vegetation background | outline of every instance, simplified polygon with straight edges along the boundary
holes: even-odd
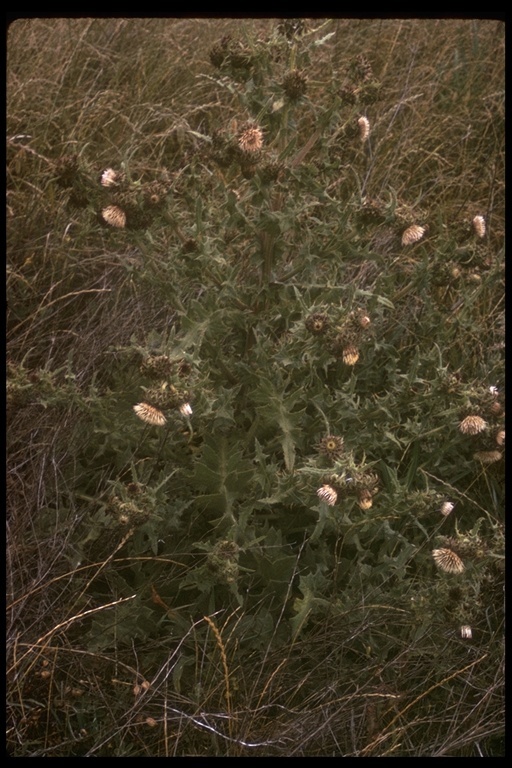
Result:
[[[43,19],[19,20],[9,28],[7,70],[7,527],[7,740],[10,756],[502,756],[504,752],[504,536],[504,25],[493,19]]]

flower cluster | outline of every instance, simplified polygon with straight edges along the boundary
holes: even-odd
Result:
[[[350,496],[355,497],[357,505],[363,510],[369,510],[373,505],[373,498],[378,490],[378,485],[379,481],[377,475],[371,471],[356,468],[352,476],[334,475],[325,477],[322,485],[316,492],[318,497],[330,506],[334,506],[339,500]]]
[[[126,174],[111,167],[107,167],[100,173],[99,182],[103,203],[100,207],[98,216],[101,223],[119,229],[143,229],[149,226],[155,214],[164,206],[169,189],[167,184],[157,180],[142,183],[130,184],[127,179]]]
[[[150,505],[144,503],[145,499],[139,499],[137,505],[133,500],[124,501],[120,496],[113,495],[108,500],[106,511],[114,517],[120,525],[126,526],[129,525],[140,525],[147,521],[151,513]]]
[[[368,338],[371,331],[371,318],[363,308],[347,313],[338,324],[334,324],[326,312],[314,312],[307,317],[305,321],[306,329],[315,336],[325,336],[326,349],[337,359],[342,360],[345,365],[354,366],[360,358],[360,346]]]
[[[339,93],[342,102],[352,105],[359,103],[363,105],[372,104],[379,98],[380,94],[381,84],[374,75],[372,65],[364,54],[360,54],[357,58],[350,63],[348,74],[349,81],[342,86]]]

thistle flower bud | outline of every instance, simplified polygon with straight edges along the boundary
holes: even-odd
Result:
[[[313,313],[306,318],[305,325],[307,330],[315,335],[319,335],[323,334],[328,330],[329,326],[329,317],[324,313]]]
[[[340,459],[344,452],[344,441],[342,437],[334,435],[328,435],[320,440],[318,447],[318,451],[332,460]]]
[[[373,505],[372,493],[367,489],[363,489],[358,493],[358,497],[357,504],[362,510],[366,510],[372,507]]]
[[[305,94],[307,86],[307,79],[303,72],[299,70],[291,70],[285,77],[282,86],[287,96],[294,101],[300,99]]]
[[[347,365],[352,366],[356,364],[358,360],[360,355],[359,351],[355,345],[349,345],[343,350],[342,354],[342,358],[343,362]]]

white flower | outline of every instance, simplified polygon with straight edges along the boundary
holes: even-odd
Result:
[[[184,403],[179,407],[180,413],[184,416],[189,416],[193,413],[191,405],[187,402],[188,403]]]
[[[442,515],[447,516],[451,513],[454,508],[455,505],[451,502],[447,501],[445,501],[441,506],[440,510]]]

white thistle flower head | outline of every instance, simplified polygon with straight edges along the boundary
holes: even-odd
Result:
[[[115,186],[118,184],[119,174],[115,170],[111,168],[107,168],[102,172],[100,180],[101,185],[107,187]]]
[[[474,435],[486,430],[487,424],[483,418],[477,415],[468,415],[461,421],[459,425],[459,429],[463,434],[467,434]]]
[[[126,225],[126,214],[119,206],[115,205],[110,205],[102,209],[101,215],[104,221],[108,224],[114,227],[119,228],[124,228]]]
[[[403,246],[409,245],[419,241],[424,235],[426,231],[426,228],[418,225],[412,225],[405,230],[402,235],[402,242],[401,240]]]
[[[365,116],[361,116],[358,120],[359,131],[360,133],[360,138],[362,142],[366,141],[369,137],[370,133],[370,125],[369,120]]]
[[[448,516],[453,510],[455,505],[452,502],[446,501],[441,505],[441,507],[440,511],[443,516]]]
[[[263,131],[257,126],[249,126],[238,135],[238,144],[241,150],[245,152],[256,152],[260,150],[263,144]]]
[[[317,490],[317,494],[320,499],[324,501],[331,506],[335,505],[337,500],[338,495],[335,489],[331,486],[325,483],[322,487]]]
[[[484,217],[480,215],[478,215],[473,218],[472,222],[474,231],[477,237],[482,238],[485,236],[486,230],[486,225]]]
[[[432,555],[437,566],[441,570],[448,573],[462,573],[465,569],[464,563],[457,554],[450,549],[444,548],[440,548],[432,551]]]
[[[460,627],[461,638],[466,639],[471,639],[472,637],[472,628],[468,625],[464,625]]]
[[[493,385],[492,384],[489,388],[489,392],[492,396],[497,397],[499,393],[499,391],[497,387]]]
[[[187,402],[188,403],[184,403],[179,407],[180,413],[184,416],[191,416],[193,412],[191,405]]]
[[[166,417],[161,411],[147,403],[139,403],[133,406],[133,410],[140,419],[145,422],[153,425],[162,426],[166,423]]]

